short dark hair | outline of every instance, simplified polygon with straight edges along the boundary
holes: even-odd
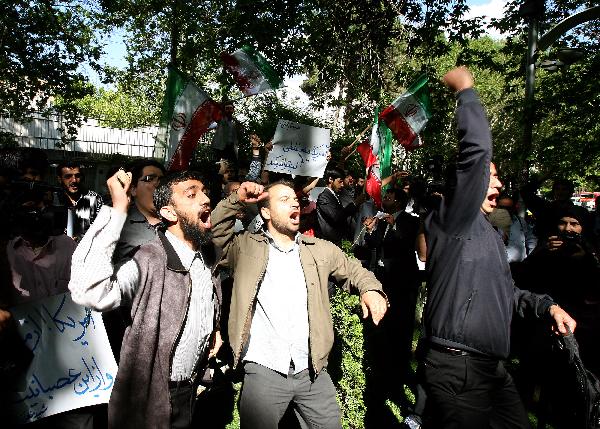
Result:
[[[35,170],[41,174],[45,173],[48,167],[49,163],[47,154],[41,149],[37,148],[23,148],[21,151],[21,158],[18,164],[20,172],[24,174],[28,168]]]
[[[276,186],[281,185],[286,186],[294,190],[294,183],[290,181],[286,180],[280,180],[271,183],[264,188],[264,192],[269,192],[269,190]],[[260,210],[264,207],[269,208],[270,206],[270,196],[266,198],[257,202],[257,206],[260,214]]]
[[[345,178],[345,174],[343,170],[338,167],[334,166],[327,166],[326,170],[325,170],[323,178],[324,178],[326,182],[328,182],[330,178],[334,180],[338,179],[343,179]]]
[[[507,192],[501,192],[499,196],[496,198],[497,200],[498,201],[502,199],[511,199],[513,202],[514,204],[515,200],[515,197],[509,193]]]
[[[56,170],[58,177],[62,176],[62,170],[63,168],[67,168],[71,169],[76,168],[82,169],[82,167],[81,163],[73,160],[66,160],[61,162],[57,165]]]
[[[553,181],[552,189],[553,191],[555,190],[557,186],[562,186],[566,187],[569,191],[571,193],[573,193],[575,187],[572,181],[562,178],[558,178]]]
[[[203,177],[201,173],[193,171],[180,171],[164,176],[160,179],[159,183],[153,194],[153,202],[157,212],[159,212],[161,208],[173,203],[172,199],[173,193],[173,186],[179,183],[189,180],[197,180],[204,183]]]
[[[163,164],[154,159],[147,158],[145,159],[135,160],[127,166],[126,171],[131,172],[132,176],[132,182],[133,186],[136,186],[138,181],[142,177],[142,173],[144,168],[150,166],[155,167],[162,171],[163,175],[166,174],[166,170]]]
[[[394,201],[401,205],[403,207],[405,207],[408,202],[409,197],[407,193],[402,189],[394,187],[388,187],[386,193],[393,193],[394,195]]]

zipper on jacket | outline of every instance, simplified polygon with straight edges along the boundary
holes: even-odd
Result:
[[[460,334],[461,338],[465,337],[464,336],[465,326],[470,309],[473,299],[475,296],[477,291],[473,290],[470,295],[467,301],[466,306],[466,307],[463,319]]]
[[[250,304],[247,310],[245,319],[241,334],[242,336],[235,363],[234,362],[234,367],[237,367],[241,358],[241,354],[244,347],[245,342],[244,338],[246,333],[246,328],[251,315],[251,311],[255,300],[257,296],[258,288],[264,277],[268,263],[268,247],[267,249],[267,258],[265,259],[265,263],[255,286],[254,290]]]

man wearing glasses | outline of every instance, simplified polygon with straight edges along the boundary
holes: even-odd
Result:
[[[153,203],[153,194],[161,178],[165,175],[166,171],[163,165],[154,159],[141,159],[133,162],[127,166],[126,171],[131,173],[132,179],[129,191],[131,202],[128,209],[127,216],[113,254],[113,263],[124,263],[132,258],[141,246],[154,240],[157,236],[157,228],[162,220]],[[129,316],[130,309],[128,305],[103,313],[103,318],[110,343],[116,359],[119,362],[123,337],[127,327],[131,322]]]
[[[64,192],[59,194],[58,198],[62,205],[68,208],[67,216],[67,235],[77,241],[83,236],[95,218],[103,204],[103,201],[100,195],[93,191],[84,189],[82,181],[83,176],[80,165],[72,161],[65,161],[57,166],[58,180]]]
[[[160,178],[164,176],[166,171],[162,164],[152,159],[141,159],[130,164],[126,170],[132,173],[132,183],[130,189],[130,195],[132,200],[125,223],[115,250],[114,257],[117,262],[131,257],[140,246],[150,241],[156,237],[156,227],[160,222],[160,217],[155,208],[153,201],[153,194],[159,182]]]

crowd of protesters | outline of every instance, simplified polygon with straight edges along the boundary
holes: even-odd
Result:
[[[365,179],[345,170],[342,162],[331,159],[322,177],[292,177],[262,169],[271,145],[251,137],[252,157],[248,166],[239,165],[239,127],[232,102],[224,104],[225,118],[215,126],[214,171],[168,173],[157,160],[141,159],[112,170],[107,180],[107,196],[86,188],[83,167],[71,161],[55,167],[56,182],[41,181],[52,172],[42,151],[22,150],[5,157],[0,176],[0,216],[2,223],[0,314],[1,389],[7,390],[29,360],[15,333],[10,307],[69,291],[75,303],[101,311],[119,369],[108,407],[92,406],[43,418],[26,426],[48,428],[140,427],[157,428],[218,427],[217,409],[228,407],[209,393],[220,385],[243,381],[238,405],[241,428],[273,428],[290,419],[296,427],[341,428],[340,408],[328,367],[335,338],[329,300],[337,287],[359,294],[364,321],[367,428],[398,427],[398,419],[389,413],[388,401],[398,403],[408,416],[404,427],[446,428],[529,427],[526,408],[533,406],[536,387],[545,391],[545,408],[539,410],[555,427],[572,428],[578,404],[563,398],[569,384],[553,351],[554,329],[564,335],[574,330],[586,368],[600,377],[600,308],[598,247],[600,216],[572,203],[573,184],[556,177],[550,199],[539,197],[540,182],[532,182],[520,189],[504,189],[493,161],[490,130],[468,69],[456,68],[444,76],[444,83],[457,95],[458,161],[429,181],[400,171],[385,179],[381,208],[365,191]],[[421,327],[415,321],[419,292],[424,282],[427,291]],[[417,327],[424,333],[417,349],[418,369],[412,370],[413,336]],[[404,396],[405,384],[416,393],[416,404],[410,404]],[[507,369],[503,363],[514,356],[520,363]],[[344,240],[352,244],[350,257],[341,248]]]

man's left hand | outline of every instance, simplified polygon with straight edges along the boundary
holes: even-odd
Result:
[[[549,309],[550,316],[554,319],[555,325],[552,329],[557,329],[562,335],[566,335],[575,331],[576,325],[576,321],[565,311],[560,307],[554,303]]]
[[[388,223],[388,224],[393,226],[395,222],[393,215],[389,214],[385,214],[383,218],[382,219]]]
[[[387,301],[378,291],[370,290],[361,295],[360,303],[363,313],[363,318],[367,318],[371,313],[371,317],[375,325],[378,325],[384,316],[387,310]]]
[[[209,358],[210,359],[216,356],[220,348],[223,344],[223,341],[221,336],[220,331],[216,331],[214,336],[213,345],[209,351],[208,359]]]
[[[11,320],[12,316],[10,312],[6,310],[0,309],[0,335],[7,328],[11,322]]]

